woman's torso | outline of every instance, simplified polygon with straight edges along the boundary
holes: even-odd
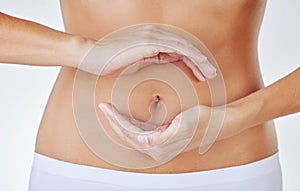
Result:
[[[245,96],[259,89],[263,86],[258,65],[257,52],[257,38],[266,2],[262,0],[208,1],[197,0],[187,1],[180,0],[176,1],[168,0],[149,1],[145,0],[141,1],[82,1],[62,0],[61,3],[65,25],[67,32],[95,39],[99,39],[105,35],[119,28],[140,23],[162,23],[177,26],[191,33],[201,40],[214,56],[221,70],[225,82],[227,103]],[[63,67],[55,84],[42,120],[37,140],[36,151],[42,154],[65,161],[81,164],[105,168],[130,171],[161,173],[183,172],[198,171],[238,165],[256,161],[277,152],[277,145],[274,127],[272,122],[257,126],[228,139],[217,142],[205,155],[199,155],[197,149],[181,154],[167,163],[150,169],[138,170],[123,169],[112,165],[102,160],[92,153],[81,138],[75,124],[72,102],[72,91],[76,70],[71,68]],[[134,104],[129,104],[134,116],[142,120],[147,120],[149,116],[148,107],[154,93],[162,96],[169,111],[167,117],[169,122],[180,110],[180,106],[176,97],[176,93],[164,84],[156,81],[149,81],[145,84],[142,84],[135,88],[129,101],[134,100]],[[115,78],[101,77],[96,90],[96,102],[109,100],[115,82]],[[196,82],[189,70],[180,63],[175,64],[182,69],[190,78],[200,98],[199,103],[210,105],[209,88],[205,82]],[[105,119],[98,112],[100,121]],[[127,77],[124,81],[132,79]]]

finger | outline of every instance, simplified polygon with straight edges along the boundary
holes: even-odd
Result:
[[[119,113],[115,107],[111,104],[105,103],[106,102],[102,102],[99,104],[99,108],[103,111],[103,113],[107,115],[105,116],[109,118],[110,122],[113,122],[117,124],[122,127],[122,128],[127,129],[133,132],[142,132],[142,129],[139,128],[134,125],[130,122],[129,118]]]
[[[146,143],[150,146],[157,146],[161,145],[167,141],[170,137],[168,136],[169,134],[167,133],[168,125],[164,125],[162,126],[161,126],[152,131],[138,135],[137,139],[140,141],[146,141]],[[145,144],[145,142],[140,142],[143,143]]]
[[[112,105],[104,103],[100,103],[99,106],[105,113],[107,113],[109,119],[111,123],[114,123],[115,127],[117,127],[116,131],[121,132],[128,138],[139,148],[148,148],[150,147],[159,145],[163,143],[171,137],[169,136],[173,134],[171,130],[167,131],[166,130],[168,126],[169,125],[167,125],[152,127],[155,130],[148,131],[144,131],[141,129],[146,129],[148,125],[154,126],[154,124],[150,124],[146,122],[142,122],[135,119],[129,119],[118,112]],[[134,124],[130,122],[135,120]],[[172,128],[173,130],[176,128]]]
[[[198,106],[194,106],[178,114],[172,121],[170,125],[167,125],[161,126],[157,128],[151,133],[147,134],[150,143],[151,142],[157,144],[161,144],[171,139],[173,141],[182,139],[191,138],[195,129],[197,126],[199,118],[198,119],[199,114],[199,110]]]
[[[147,136],[147,140],[149,144],[149,145],[156,146],[161,145],[170,140],[173,142],[177,140],[171,138],[178,137],[182,137],[180,134],[179,130],[180,128],[185,129],[184,124],[183,122],[182,124],[182,114],[179,114],[173,119],[170,125],[165,125],[157,127],[156,129],[146,134],[141,134],[139,139],[144,140],[145,140],[144,136]]]
[[[148,58],[144,58],[128,66],[124,69],[120,75],[121,76],[129,75],[134,73],[152,64],[160,64],[160,62],[158,56],[158,55],[154,56]]]
[[[167,52],[168,56],[170,56],[177,59],[181,59],[184,55],[174,52],[175,53],[168,53]]]
[[[131,148],[138,150],[138,151],[142,151],[147,148],[149,148],[148,140],[147,137],[144,137],[138,138],[136,134],[131,131],[127,130],[127,128],[132,130],[140,131],[133,125],[132,127],[126,118],[121,116],[115,111],[113,111],[113,106],[109,104],[105,103],[101,103],[100,102],[99,107],[102,111],[108,120],[112,128],[122,140],[128,143],[133,147]]]
[[[181,56],[176,53],[168,53],[164,52],[160,52],[156,55],[151,57],[148,57],[144,58],[145,63],[146,62],[149,62],[153,64],[160,64],[169,63],[173,62],[178,61],[180,60]],[[175,56],[176,55],[178,56]]]
[[[131,140],[135,142],[138,146],[138,148],[143,148],[141,149],[149,148],[151,147],[160,145],[164,143],[169,137],[166,136],[169,134],[165,133],[168,126],[166,125],[161,126],[157,127],[155,124],[155,128],[154,130],[146,131],[142,131],[137,133],[128,131],[127,128],[123,128],[122,131],[125,134],[129,137],[131,138]],[[153,124],[149,124],[145,122],[141,122],[137,120],[135,120],[138,125],[138,126],[133,125],[135,124],[131,124],[131,126],[135,126],[137,128],[146,128],[146,126],[154,126]],[[116,118],[120,117],[122,116],[116,116]],[[117,119],[115,119],[118,121],[121,121]]]
[[[159,54],[161,53],[158,53],[157,55],[149,57],[144,57],[143,60],[145,63],[160,64]]]
[[[205,77],[207,79],[212,79],[216,77],[217,75],[216,69],[209,61],[205,61],[207,62],[200,63],[197,65],[196,65]]]
[[[170,53],[160,52],[160,53],[154,56],[146,58],[144,58],[140,60],[135,63],[130,65],[124,69],[120,75],[121,76],[129,75],[134,73],[152,64],[162,64],[175,62],[181,60],[181,57],[183,56],[176,54],[178,53]]]
[[[208,61],[207,57],[199,55],[195,55],[197,56],[191,56],[190,58],[194,64],[206,79],[211,79],[215,77],[216,77],[217,73],[216,72],[216,68]]]
[[[101,110],[105,116],[112,128],[122,140],[126,141],[126,137],[122,132],[120,128],[117,123],[115,123],[112,117],[113,115],[112,111],[109,105],[105,103],[101,103],[98,105]]]
[[[131,123],[130,122],[127,117],[124,116],[119,113],[118,112],[118,111],[114,109],[112,105],[105,103],[101,103],[100,102],[99,107],[103,112],[110,123],[114,131],[125,141],[129,143],[136,149],[142,149],[149,148],[150,144],[148,137],[153,132],[151,131],[143,131],[138,127]]]
[[[174,53],[174,50],[157,45],[153,45],[142,44],[126,49],[122,50],[110,60],[110,63],[106,66],[105,71],[102,72],[102,75],[106,75],[120,68],[136,63],[145,59],[155,63],[159,63],[159,59],[157,57],[158,54],[163,52],[164,53]],[[137,69],[136,71],[143,67],[139,67],[135,68]],[[147,63],[149,62],[144,62]]]
[[[158,54],[159,63],[161,64],[166,63],[170,63],[178,61],[180,61],[182,57],[183,56],[176,53],[164,53],[162,52]]]
[[[131,123],[144,130],[145,131],[150,131],[158,128],[158,125],[148,122],[142,122],[133,118],[130,119]]]
[[[199,69],[199,68],[196,67],[195,63],[192,62],[189,58],[185,57],[183,57],[182,60],[192,71],[196,78],[201,81],[205,81],[205,79],[202,73]]]
[[[133,59],[137,59],[135,61],[145,58],[150,58],[156,56],[160,53],[162,52],[167,53],[174,53],[174,50],[170,48],[165,47],[160,45],[150,45],[146,43],[143,44],[143,43],[131,49],[131,50],[129,49],[130,52],[128,53],[132,56],[132,60]],[[135,58],[140,58],[138,59]]]

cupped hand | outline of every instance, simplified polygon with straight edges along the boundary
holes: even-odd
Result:
[[[158,162],[165,162],[173,158],[179,154],[186,151],[198,148],[201,154],[205,152],[201,151],[201,146],[204,146],[206,149],[216,141],[220,128],[215,127],[215,130],[219,128],[218,133],[210,133],[208,139],[203,137],[208,133],[209,123],[213,113],[210,107],[199,105],[190,108],[182,112],[175,117],[169,125],[154,126],[156,125],[138,121],[122,114],[118,112],[116,108],[111,104],[102,102],[99,107],[106,117],[116,134],[124,141],[130,144],[132,148],[148,155]],[[145,131],[142,129],[155,129],[150,131]]]
[[[184,32],[174,27],[152,24],[145,24],[128,27],[124,29],[118,30],[106,36],[97,42],[93,48],[91,48],[80,64],[79,68],[90,73],[98,75],[107,75],[125,67],[129,66],[123,74],[126,75],[133,73],[150,64],[160,64],[181,61],[194,72],[193,73],[197,79],[202,81],[216,77],[216,68],[209,62],[207,57],[188,40],[186,40],[183,36],[188,34],[180,35],[184,33]]]

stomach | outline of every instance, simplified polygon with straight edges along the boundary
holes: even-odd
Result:
[[[135,172],[160,173],[177,173],[198,171],[240,165],[252,162],[266,157],[276,152],[277,148],[276,136],[273,123],[271,122],[259,125],[227,139],[216,142],[207,153],[203,155],[199,155],[197,149],[182,153],[170,161],[159,166],[146,169],[129,169],[113,165],[95,155],[95,154],[84,141],[79,133],[74,115],[74,95],[73,88],[77,70],[72,68],[63,67],[59,75],[51,95],[41,123],[37,139],[36,148],[36,152],[57,159],[73,163],[110,169]],[[149,106],[158,94],[168,110],[164,119],[164,123],[168,123],[180,112],[196,104],[212,105],[209,83],[205,82],[200,82],[195,79],[191,71],[182,62],[178,62],[171,65],[152,65],[130,76],[114,77],[103,76],[95,80],[95,76],[85,73],[84,80],[87,84],[91,81],[95,81],[95,87],[93,93],[93,108],[97,115],[98,119],[103,124],[106,131],[113,139],[120,141],[118,136],[113,132],[109,124],[99,110],[97,106],[100,102],[113,102],[119,111],[125,114],[130,114],[135,118],[139,120],[146,121],[150,119]],[[259,80],[253,81],[245,80],[245,75],[241,69],[239,76],[226,75],[226,69],[223,75],[226,88],[227,103],[255,91],[259,84]],[[185,89],[177,89],[159,78],[149,79],[142,76],[152,75],[161,70],[164,71],[165,76],[169,77],[174,76],[174,66],[180,73],[176,78],[180,81],[175,81],[174,84],[187,80],[194,90],[197,100],[189,101],[188,97],[181,98],[179,94]],[[79,90],[83,92],[87,91],[84,84]],[[236,81],[240,82],[233,85],[227,85],[232,81]],[[83,99],[79,103],[85,105],[87,100]],[[127,89],[131,90],[129,95]],[[117,153],[115,157],[120,157]]]
[[[239,99],[263,87],[257,59],[257,37],[264,11],[265,1],[255,1],[251,0],[227,2],[211,1],[195,1],[191,2],[155,1],[156,3],[140,1],[129,1],[124,4],[113,1],[109,2],[105,1],[64,1],[61,4],[65,26],[67,32],[95,39],[99,39],[110,32],[122,27],[139,23],[162,23],[177,26],[193,34],[204,43],[216,59],[223,77],[226,95],[226,103]],[[115,166],[95,155],[82,138],[78,130],[74,113],[74,97],[73,90],[77,70],[73,68],[62,67],[50,97],[41,122],[36,144],[36,152],[56,159],[78,164],[125,171],[155,173],[176,173],[198,171],[241,165],[262,159],[277,152],[277,142],[273,122],[261,124],[232,137],[217,142],[203,155],[199,155],[197,149],[182,153],[166,163],[156,167],[145,169],[131,169]],[[198,82],[187,67],[179,62],[169,67],[165,65],[157,66],[153,65],[130,76],[116,77],[105,76],[97,78],[87,74],[82,79],[87,83],[81,87],[79,92],[86,92],[91,80],[94,88],[89,99],[81,99],[78,104],[82,106],[91,104],[92,112],[103,125],[106,130],[114,139],[118,139],[97,106],[102,101],[115,103],[118,110],[126,114],[130,114],[137,119],[147,121],[150,117],[149,106],[158,95],[166,107],[166,114],[163,122],[168,123],[180,112],[196,104],[213,105],[210,90],[211,86],[206,82]],[[188,95],[181,95],[188,90],[177,86],[185,82],[193,89],[197,99],[190,99]],[[170,83],[166,83],[163,78],[176,78]],[[148,79],[146,75],[156,75],[154,79]],[[180,72],[174,76],[174,66]],[[157,71],[163,71],[163,77],[158,75]],[[88,117],[90,113],[83,113],[83,117]],[[224,104],[221,101],[214,104]],[[117,152],[115,157],[120,157]]]

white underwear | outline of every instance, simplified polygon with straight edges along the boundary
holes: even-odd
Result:
[[[117,171],[81,165],[65,162],[54,159],[35,153],[30,180],[29,191],[139,191],[143,190],[148,191],[204,191],[282,191],[282,178],[279,160],[278,153],[259,161],[244,165],[220,169],[189,173],[169,174],[158,174],[136,173]]]

